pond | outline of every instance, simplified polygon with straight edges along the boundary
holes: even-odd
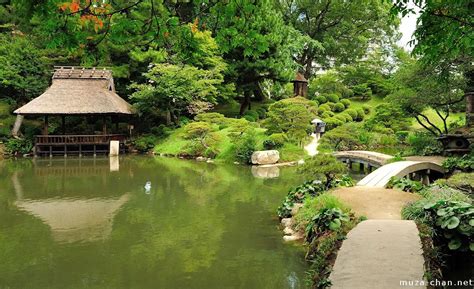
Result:
[[[39,159],[7,160],[0,163],[0,288],[40,289],[45,288],[161,288],[207,288],[266,288],[279,289],[308,288],[305,281],[307,266],[304,260],[304,249],[300,246],[284,244],[275,214],[276,209],[290,187],[298,184],[302,181],[293,168],[281,168],[268,174],[274,176],[279,173],[279,178],[261,178],[266,172],[252,172],[250,167],[203,163],[175,159],[127,156],[116,159],[99,158],[93,159]]]

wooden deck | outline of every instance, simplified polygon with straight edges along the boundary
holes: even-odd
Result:
[[[126,138],[124,135],[112,134],[106,134],[104,135],[41,135],[35,136],[35,145],[34,150],[35,156],[44,156],[65,155],[63,156],[72,155],[88,155],[107,154],[109,153],[110,141],[115,140],[119,141],[122,152],[124,149],[124,143]]]

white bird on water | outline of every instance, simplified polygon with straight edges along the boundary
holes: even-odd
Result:
[[[144,187],[145,188],[145,192],[146,194],[150,194],[151,186],[151,181],[147,181]]]

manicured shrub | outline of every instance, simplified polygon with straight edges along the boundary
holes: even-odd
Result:
[[[397,131],[396,130],[395,135],[397,139],[400,143],[405,143],[409,134],[409,131]]]
[[[336,112],[340,112],[344,111],[345,107],[343,103],[339,102],[335,104],[334,107],[334,111]]]
[[[348,124],[341,125],[329,131],[323,135],[320,141],[320,145],[329,149],[338,151],[345,150],[351,150],[364,149],[366,148],[366,144],[363,139],[358,138],[364,135],[361,128],[361,125],[356,123],[346,123]]]
[[[256,122],[257,120],[254,116],[246,114],[247,115],[243,115],[243,118],[248,121],[251,122]]]
[[[278,101],[270,105],[267,117],[263,122],[263,126],[268,129],[268,133],[285,133],[291,141],[299,145],[307,135],[313,128],[310,122],[317,116],[317,107],[315,102],[302,97],[294,97],[292,98]]]
[[[347,121],[346,117],[341,114],[338,114],[333,117],[339,120],[343,123],[346,123]]]
[[[244,114],[244,116],[247,115],[251,116],[253,119],[258,120],[259,118],[259,113],[257,111],[251,110],[247,110]]]
[[[183,135],[185,139],[194,139],[196,138],[201,139],[205,137],[206,135],[215,130],[214,126],[210,123],[201,121],[197,121],[197,122],[190,123],[184,127],[184,135]]]
[[[329,112],[331,111],[331,107],[327,104],[323,104],[322,106],[321,104],[317,110],[317,114],[320,115],[321,115],[325,112],[329,111]]]
[[[368,85],[367,83],[362,83],[364,84],[355,85],[352,89],[354,93],[354,96],[359,97],[364,100],[366,100],[370,99],[372,95],[372,91]]]
[[[349,114],[352,118],[354,120],[356,120],[358,116],[358,114],[356,110],[354,109],[348,109],[344,111],[346,112],[345,113]]]
[[[370,106],[366,104],[365,103],[362,107],[365,113],[365,114],[369,114],[371,111],[371,106]]]
[[[332,94],[328,94],[326,97],[329,102],[331,102],[335,103],[339,102],[340,97],[339,96],[339,95],[334,93]]]
[[[256,149],[255,130],[256,129],[248,129],[244,134],[239,137],[234,139],[235,155],[237,161],[241,163],[250,164],[251,162],[251,157],[253,153]]]
[[[266,116],[267,111],[264,107],[260,107],[256,109],[256,111],[258,114],[258,118],[260,119],[264,119]]]
[[[345,112],[343,113],[340,114],[340,115],[345,118],[346,122],[352,122],[353,120],[352,116],[349,114]]]
[[[341,99],[340,102],[346,107],[344,108],[348,108],[351,104],[351,101],[348,99]]]
[[[319,177],[324,180],[323,182],[327,190],[334,180],[342,175],[347,172],[347,167],[343,163],[339,161],[331,154],[318,154],[306,160],[304,164],[298,167],[298,172],[309,177]]]
[[[137,137],[134,141],[133,139],[133,144],[136,149],[141,152],[147,152],[154,148],[158,140],[156,136],[152,135],[143,135],[139,137]]]
[[[363,108],[356,108],[357,116],[353,119],[356,121],[360,121],[364,120],[365,116],[365,112],[364,112]]]
[[[288,137],[283,133],[275,133],[271,135],[270,134],[269,139],[275,143],[276,147],[281,147],[288,141]]]
[[[442,147],[440,143],[431,135],[427,133],[423,132],[415,132],[415,133],[408,135],[407,142],[410,146],[412,153],[416,155],[431,155],[438,154],[442,152]]]
[[[224,115],[219,113],[211,112],[209,113],[202,113],[195,116],[195,120],[199,122],[205,122],[213,124],[217,124],[220,125],[225,123],[226,121],[226,119]]]
[[[333,117],[335,114],[334,112],[329,111],[325,111],[324,113],[320,115],[321,117],[325,119]]]
[[[315,98],[315,99],[319,104],[323,104],[327,102],[328,101],[326,97],[324,95],[320,95]]]
[[[169,127],[163,124],[158,125],[160,126],[154,127],[151,130],[151,132],[152,134],[158,137],[166,137],[171,134],[173,130]]]
[[[327,102],[326,105],[329,106],[331,111],[334,111],[335,107],[335,103],[331,102]]]
[[[326,125],[327,130],[330,130],[335,128],[345,123],[339,119],[332,117],[333,118],[325,119]]]

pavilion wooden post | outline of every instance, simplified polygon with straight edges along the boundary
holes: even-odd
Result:
[[[48,135],[48,115],[45,115],[44,119],[43,134],[44,135]]]
[[[106,135],[107,133],[107,127],[106,120],[106,116],[104,116],[103,119],[103,126],[102,131],[103,129],[103,134]]]
[[[65,120],[65,116],[63,115],[61,116],[62,126],[62,134],[65,135],[66,131]]]

